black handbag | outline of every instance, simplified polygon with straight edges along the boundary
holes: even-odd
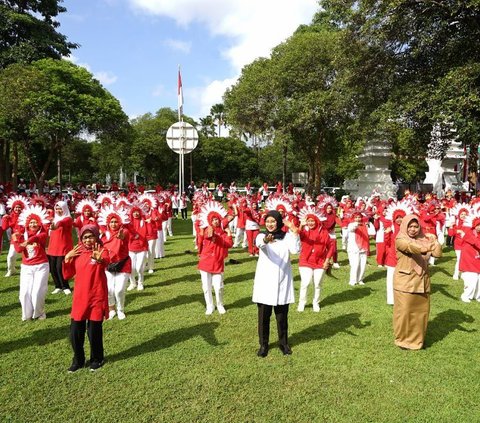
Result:
[[[117,262],[110,263],[107,267],[106,270],[112,273],[119,273],[128,259],[129,257],[128,255],[127,257]]]

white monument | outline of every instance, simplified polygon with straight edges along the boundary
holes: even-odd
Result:
[[[344,189],[356,197],[371,196],[373,192],[377,192],[381,194],[382,198],[396,197],[397,186],[392,181],[390,168],[388,168],[392,154],[391,149],[391,145],[389,141],[380,139],[368,140],[363,151],[357,158],[366,166],[363,170],[358,171],[359,177],[354,180],[346,180],[344,183]]]

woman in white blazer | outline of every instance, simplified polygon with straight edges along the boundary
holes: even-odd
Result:
[[[260,357],[266,357],[268,353],[269,343],[270,319],[273,307],[276,317],[280,351],[285,355],[290,355],[292,351],[288,344],[288,312],[289,304],[294,303],[293,275],[290,260],[290,254],[298,254],[300,247],[300,241],[297,228],[288,220],[283,221],[279,211],[273,210],[267,213],[265,221],[266,232],[260,233],[256,238],[256,244],[259,249],[259,256],[255,274],[252,300],[258,305],[258,329],[260,348],[256,354]],[[288,232],[284,231],[284,225],[291,230]]]

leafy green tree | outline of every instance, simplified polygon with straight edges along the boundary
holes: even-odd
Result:
[[[59,23],[55,19],[59,14],[66,11],[65,7],[61,6],[61,0],[0,0],[0,69],[14,63],[29,63],[44,58],[52,58],[59,59],[63,56],[68,56],[78,45],[68,41],[66,37],[58,32]]]

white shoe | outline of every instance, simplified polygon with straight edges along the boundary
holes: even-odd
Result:
[[[320,306],[318,304],[314,304],[313,307],[313,312],[320,312]]]
[[[69,289],[64,289],[63,291],[65,295],[71,295],[72,291]]]
[[[57,294],[63,291],[61,290],[63,289],[57,288],[53,290],[52,293],[53,294]]]
[[[462,301],[466,303],[470,303],[471,301],[468,297],[464,297],[464,295],[462,295],[461,298]]]
[[[226,310],[223,305],[217,305],[217,309],[220,315],[221,314],[225,314],[226,312]]]
[[[215,308],[213,307],[211,308],[207,308],[205,314],[205,315],[209,315],[213,314]]]
[[[376,267],[380,268],[384,268],[384,266],[383,265],[379,265]]]
[[[154,273],[154,270],[153,269],[149,269],[148,272],[150,274]]]
[[[118,319],[121,320],[125,319],[126,317],[125,313],[122,311],[118,310],[117,313]]]
[[[366,284],[362,281],[359,281],[358,284],[360,285],[364,285]]]
[[[140,291],[144,290],[144,286],[143,283],[138,283],[137,290]]]
[[[454,274],[453,276],[453,280],[459,280],[459,275],[458,274]]]
[[[127,291],[131,291],[135,289],[136,287],[137,289],[137,284],[135,283],[130,283],[130,284],[127,289]]]
[[[46,313],[42,313],[41,315],[37,317],[37,320],[45,320],[47,316],[46,317]]]
[[[12,273],[9,269],[6,274],[5,273],[4,277],[8,277],[12,276]]]
[[[109,316],[108,320],[112,320],[115,316],[116,315],[116,311],[114,310],[110,310],[109,312]]]
[[[300,304],[300,302],[297,308],[298,313],[299,312],[303,312],[305,308],[305,304]]]
[[[351,283],[353,282],[349,282],[350,287],[351,286],[355,286],[356,284],[356,282]]]
[[[334,263],[332,266],[332,268],[337,269],[341,268],[339,267],[341,266],[337,263]]]

